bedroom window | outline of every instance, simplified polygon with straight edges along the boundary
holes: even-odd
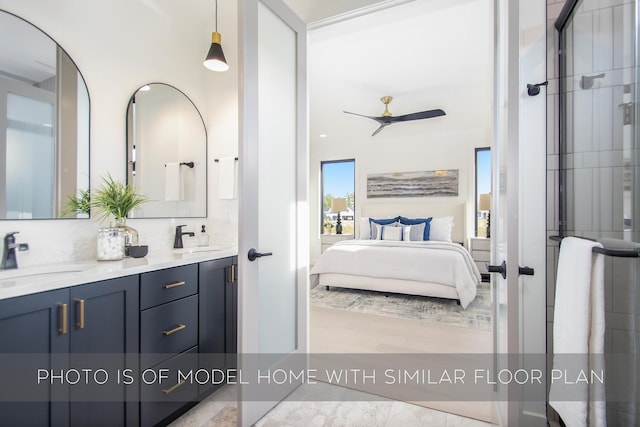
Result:
[[[476,186],[475,197],[475,237],[489,237],[487,233],[490,214],[486,203],[490,206],[491,182],[491,150],[489,147],[475,148],[475,182]]]
[[[333,200],[341,198],[345,199],[346,208],[340,212],[342,229],[342,234],[354,234],[355,196],[355,159],[348,159],[344,160],[326,161],[321,162],[321,204],[320,226],[321,234],[336,234],[337,212],[333,212],[332,208]]]

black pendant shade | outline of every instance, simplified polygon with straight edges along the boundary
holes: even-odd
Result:
[[[218,5],[216,0],[215,3],[215,30],[212,34],[212,40],[210,48],[203,64],[207,68],[214,71],[223,72],[228,70],[229,68],[221,46],[221,34],[217,32],[217,25]]]
[[[212,32],[212,42],[204,63],[205,67],[211,70],[220,72],[227,71],[229,68],[224,55],[221,44],[221,35],[217,32]]]

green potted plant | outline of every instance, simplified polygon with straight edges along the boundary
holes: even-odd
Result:
[[[113,179],[109,173],[103,180],[101,187],[94,191],[91,200],[91,205],[97,213],[97,218],[102,221],[112,218],[115,220],[115,228],[120,228],[124,237],[124,255],[129,256],[129,247],[138,245],[138,231],[126,224],[127,215],[136,207],[148,201],[147,197],[139,194],[129,185]],[[109,244],[107,239],[98,242],[98,259],[118,259],[112,258],[107,248]],[[102,233],[113,237],[113,234],[108,234],[103,228]],[[105,257],[101,257],[102,252],[106,253]]]
[[[325,230],[325,234],[331,234],[331,232],[333,228],[334,225],[333,224],[330,220],[326,219],[323,225]]]
[[[76,217],[84,217],[88,218],[89,216],[91,206],[90,193],[90,189],[80,190],[74,195],[68,196],[67,201],[64,209],[60,213],[60,217],[64,217],[72,214],[76,214]]]
[[[126,222],[126,218],[130,211],[149,200],[147,197],[139,194],[129,185],[113,179],[109,173],[104,179],[101,187],[95,190],[91,202],[91,206],[96,210],[99,220],[105,220],[112,216],[115,220],[116,224]]]

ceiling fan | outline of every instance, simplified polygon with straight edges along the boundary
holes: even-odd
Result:
[[[359,116],[369,118],[377,122],[381,125],[375,130],[371,136],[375,136],[387,126],[394,123],[425,119],[441,116],[446,114],[442,109],[436,109],[413,113],[400,116],[392,116],[388,109],[388,104],[392,101],[393,97],[391,96],[383,96],[380,100],[385,106],[385,111],[383,112],[381,117],[368,116],[346,111],[342,111],[345,113]]]

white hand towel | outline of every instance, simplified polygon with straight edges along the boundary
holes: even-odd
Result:
[[[180,200],[181,187],[180,170],[180,165],[178,161],[173,163],[167,163],[165,166],[165,201],[176,201]]]
[[[235,164],[236,162],[234,157],[227,157],[219,159],[218,183],[219,187],[219,199],[232,199],[236,196],[234,194],[235,178]]]
[[[549,395],[550,405],[555,409],[568,427],[581,426],[589,426],[606,427],[606,412],[604,396],[604,384],[580,382],[569,384],[582,371],[589,377],[590,368],[598,372],[602,365],[590,366],[588,354],[593,353],[602,354],[604,350],[604,334],[605,330],[604,309],[604,255],[593,253],[593,247],[603,247],[600,243],[578,238],[569,237],[562,240],[558,264],[554,313],[553,341],[554,351],[553,370],[567,376],[552,382]]]

